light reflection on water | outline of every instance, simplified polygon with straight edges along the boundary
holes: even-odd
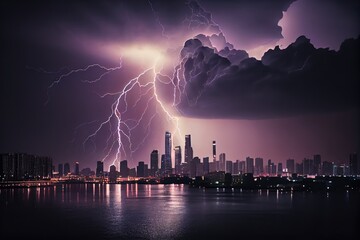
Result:
[[[5,236],[23,236],[14,228],[20,224],[27,227],[27,233],[33,233],[35,237],[38,223],[44,225],[45,236],[61,235],[65,237],[69,234],[81,237],[88,236],[111,239],[201,239],[205,237],[209,239],[230,237],[235,238],[239,236],[260,236],[277,235],[280,227],[284,236],[291,236],[303,225],[337,225],[339,234],[353,234],[356,230],[354,219],[358,219],[358,208],[359,193],[347,192],[339,194],[329,192],[325,193],[285,192],[267,190],[211,189],[192,188],[185,185],[91,184],[64,184],[52,187],[7,189],[0,189],[1,230]],[[337,224],[333,216],[344,219]],[[323,232],[315,232],[314,236],[324,236]],[[255,225],[264,231],[253,231]],[[39,217],[33,222],[33,216]],[[336,230],[330,236],[336,236]],[[74,232],[75,225],[79,230]],[[59,227],[63,230],[58,232]]]

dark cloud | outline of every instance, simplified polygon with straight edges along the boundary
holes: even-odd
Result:
[[[278,47],[265,53],[261,61],[251,58],[246,58],[238,64],[233,64],[228,58],[221,56],[212,49],[202,45],[199,40],[193,39],[186,42],[182,53],[188,57],[183,60],[183,67],[186,84],[184,88],[184,95],[179,108],[183,114],[194,117],[213,118],[266,118],[298,115],[315,112],[327,112],[357,107],[359,80],[359,73],[357,69],[359,61],[358,51],[359,39],[351,39],[344,41],[338,53],[327,49],[316,49],[305,36],[301,36],[293,43],[283,50]]]
[[[235,1],[231,0],[227,0],[223,1],[198,1],[203,8],[212,13],[213,19],[216,23],[220,25],[222,31],[229,41],[234,44],[237,48],[250,49],[258,46],[262,44],[267,44],[275,42],[282,38],[282,29],[278,25],[279,20],[283,17],[283,12],[286,11],[294,0],[283,0],[275,1],[261,0],[257,1],[239,0]]]

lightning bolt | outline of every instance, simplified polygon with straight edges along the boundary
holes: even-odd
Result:
[[[159,59],[155,59],[153,64],[149,67],[144,69],[134,78],[125,80],[126,83],[120,91],[112,92],[107,92],[98,96],[101,98],[114,98],[110,108],[109,114],[101,121],[94,121],[87,123],[81,124],[75,129],[75,133],[80,128],[91,124],[98,123],[94,131],[89,134],[83,141],[83,145],[84,151],[86,146],[89,142],[93,143],[94,151],[97,151],[96,139],[100,132],[106,132],[107,136],[103,153],[102,162],[110,160],[114,166],[121,159],[132,158],[133,154],[145,143],[151,132],[152,125],[156,116],[165,116],[167,120],[173,127],[173,131],[181,140],[182,136],[179,126],[179,118],[170,111],[165,103],[161,100],[159,92],[157,88],[157,83],[172,85],[173,92],[172,109],[181,115],[177,106],[181,103],[183,95],[186,95],[187,80],[184,74],[184,66],[186,59],[190,56],[184,56],[173,68],[172,74],[167,75],[162,72],[164,66],[161,65]],[[64,68],[57,72],[52,72],[41,69],[33,69],[49,74],[62,74],[48,86],[47,94],[48,98],[45,104],[49,102],[49,93],[55,86],[60,84],[72,75],[85,73],[91,70],[97,70],[97,75],[92,79],[85,79],[80,81],[85,84],[93,84],[102,81],[106,75],[123,69],[123,57],[120,57],[119,65],[113,67],[109,67],[96,63],[77,69],[72,69]],[[220,27],[211,19],[211,15],[201,8],[197,2],[191,2],[186,5],[191,9],[191,14],[190,18],[185,18],[184,23],[188,23],[188,29],[193,31],[195,25],[207,24],[208,28],[213,27],[217,28],[221,32]],[[150,0],[148,2],[156,22],[161,27],[161,34],[164,39],[170,40],[170,36],[166,34],[164,25],[161,22],[158,14]],[[144,136],[140,142],[135,143],[133,140],[134,132],[144,125]],[[142,101],[145,101],[144,108],[138,112],[137,118],[130,118],[128,113],[130,109],[137,109]],[[131,94],[133,98],[137,91],[141,91],[132,105],[128,98]]]

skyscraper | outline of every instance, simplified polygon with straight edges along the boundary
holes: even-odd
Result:
[[[109,182],[113,182],[112,183],[116,182],[117,178],[116,167],[115,165],[111,165],[110,167],[109,178]]]
[[[203,160],[203,173],[204,175],[209,173],[210,172],[209,157],[204,157]]]
[[[232,174],[232,171],[233,165],[232,161],[228,160],[226,162],[225,168],[225,172],[228,173]]]
[[[190,163],[192,161],[193,157],[193,150],[191,144],[191,135],[185,135],[185,151],[184,149],[185,161],[186,163]]]
[[[213,158],[213,162],[216,162],[216,141],[213,141],[212,146]]]
[[[180,174],[181,172],[181,162],[182,158],[181,153],[181,148],[180,146],[176,146],[174,150],[175,150],[175,174]]]
[[[358,160],[357,155],[356,153],[353,153],[349,155],[349,163],[350,171],[350,175],[358,175],[359,173],[359,164]]]
[[[278,169],[277,173],[278,175],[282,175],[283,171],[283,167],[281,162],[279,163],[278,164]]]
[[[249,157],[247,157],[246,160],[246,173],[254,173],[254,159]]]
[[[101,161],[97,161],[96,173],[96,177],[102,177],[104,172],[103,169],[103,162]]]
[[[122,178],[126,178],[129,177],[129,170],[127,160],[124,160],[120,162],[120,175]]]
[[[166,130],[165,137],[165,170],[166,174],[171,174],[172,170],[172,163],[171,154],[172,144],[171,133],[167,131]]]
[[[143,161],[139,161],[141,162],[138,162],[137,171],[137,177],[144,177],[145,175],[145,165]]]
[[[255,175],[262,175],[263,173],[263,158],[255,158]]]
[[[155,176],[157,173],[159,169],[159,157],[158,150],[154,150],[151,152],[150,159],[150,171],[151,176]]]
[[[64,173],[63,164],[58,164],[58,168],[59,176],[62,177]]]
[[[69,172],[70,174],[70,167],[69,163],[65,163],[64,166],[64,175],[67,176],[68,174]]]
[[[79,175],[79,162],[76,162],[75,165],[75,169],[74,173],[75,175]]]
[[[287,159],[286,162],[286,166],[288,173],[293,174],[291,173],[295,173],[295,163],[294,159]]]
[[[314,161],[313,159],[314,166],[313,173],[316,175],[320,175],[321,173],[321,155],[319,154],[315,155],[314,156]]]
[[[225,171],[225,167],[226,157],[225,153],[221,153],[219,156],[219,167],[220,169],[218,170],[222,171]]]
[[[314,173],[314,161],[315,160],[311,159],[304,158],[303,161],[303,174],[306,175],[313,175]]]
[[[165,174],[165,168],[166,170],[165,161],[165,154],[162,154],[161,157],[161,173],[164,174]]]
[[[200,169],[200,159],[199,157],[195,157],[191,160],[190,165],[190,177],[193,178],[197,176],[200,176],[199,172],[203,169]]]

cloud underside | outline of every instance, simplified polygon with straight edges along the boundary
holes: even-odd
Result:
[[[178,107],[184,116],[203,118],[268,118],[299,115],[311,113],[328,112],[358,107],[359,71],[358,73],[359,58],[358,53],[359,39],[348,39],[343,42],[338,52],[327,49],[316,49],[306,37],[302,36],[285,49],[275,48],[267,51],[260,61],[253,58],[248,58],[246,52],[237,50],[231,54],[229,50],[218,51],[204,44],[198,39],[191,39],[186,42],[182,51],[182,68],[186,83],[181,101]],[[236,55],[241,56],[240,62]]]

